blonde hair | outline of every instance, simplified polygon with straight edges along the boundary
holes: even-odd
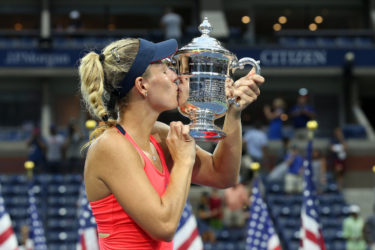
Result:
[[[123,39],[113,42],[104,48],[101,55],[94,52],[90,52],[84,56],[81,60],[79,68],[81,94],[86,107],[93,116],[104,121],[104,124],[95,129],[90,136],[90,141],[84,147],[89,146],[93,140],[102,134],[107,128],[115,126],[118,112],[122,107],[126,105],[127,95],[120,100],[115,93],[119,87],[119,82],[125,77],[134,61],[139,49],[139,39],[129,38]]]

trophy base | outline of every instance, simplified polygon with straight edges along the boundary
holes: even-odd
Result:
[[[192,121],[190,125],[189,123],[190,129],[190,135],[197,141],[217,141],[226,137],[226,135],[219,127],[214,124],[215,116],[215,115],[211,110],[207,109],[197,109],[190,113],[195,115],[190,117],[191,121]]]
[[[215,125],[211,126],[211,128],[207,128],[207,126],[199,126],[192,124],[190,124],[190,135],[197,141],[217,141],[222,139],[226,137],[226,135],[220,128]]]

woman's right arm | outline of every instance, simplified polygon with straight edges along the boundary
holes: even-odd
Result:
[[[97,182],[102,182],[109,192],[114,194],[119,203],[134,221],[153,238],[158,240],[171,241],[177,228],[187,197],[190,185],[193,165],[195,158],[195,141],[186,141],[189,133],[187,126],[183,126],[182,123],[172,123],[167,139],[167,144],[172,156],[174,160],[174,164],[170,174],[170,181],[164,194],[160,197],[153,187],[145,173],[143,161],[134,147],[127,139],[113,131],[98,138],[98,142],[92,145],[93,152],[88,157],[88,169],[85,174],[86,187],[89,199],[90,201],[90,190],[95,193],[95,180],[89,180],[94,176]],[[95,170],[90,173],[90,169]]]

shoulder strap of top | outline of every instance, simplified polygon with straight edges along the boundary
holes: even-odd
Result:
[[[125,135],[126,133],[126,132],[121,125],[117,124],[116,123],[116,127],[121,134]]]
[[[123,134],[132,144],[141,155],[145,162],[145,166],[146,165],[146,161],[147,162],[152,165],[154,164],[150,161],[150,160],[131,137],[123,128],[121,125],[117,124],[116,125],[116,129],[117,129],[119,133]],[[163,168],[163,173],[167,171],[168,171],[167,166],[165,160],[164,152],[162,151],[161,147],[154,137],[151,134],[150,136],[150,140],[156,149],[162,164]]]

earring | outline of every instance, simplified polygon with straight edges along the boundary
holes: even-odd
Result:
[[[147,91],[146,93],[145,91],[145,97],[149,96],[148,95]]]

